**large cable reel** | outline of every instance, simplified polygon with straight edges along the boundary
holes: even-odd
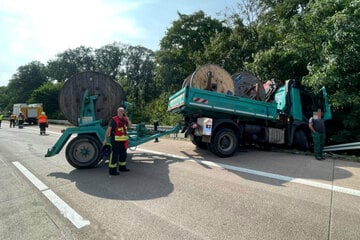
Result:
[[[222,93],[230,95],[234,95],[234,84],[233,80],[228,72],[219,66],[212,64],[207,64],[202,66],[201,66],[195,70],[192,74],[185,79],[182,87],[189,86],[193,88],[197,88]]]
[[[59,94],[59,106],[66,119],[75,126],[79,126],[79,117],[81,114],[81,110],[84,93],[87,91],[89,96],[95,96],[94,105],[95,118],[98,120],[102,119],[102,125],[106,125],[111,117],[116,114],[118,108],[123,101],[125,101],[125,94],[121,86],[109,77],[101,73],[92,71],[87,71],[76,74],[66,81]]]
[[[235,95],[241,97],[254,99],[258,100],[265,101],[266,97],[265,89],[264,88],[262,83],[256,76],[249,72],[241,72],[234,74],[232,77],[234,82],[235,90]]]

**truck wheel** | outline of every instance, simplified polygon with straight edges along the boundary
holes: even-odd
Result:
[[[97,138],[89,135],[79,135],[73,139],[69,142],[66,148],[66,158],[70,165],[78,169],[82,169],[95,167],[101,158],[101,145]]]
[[[209,145],[209,148],[211,152],[220,157],[229,157],[233,155],[236,151],[238,146],[238,140],[236,135],[233,130],[225,128],[221,129],[217,132]]]
[[[309,143],[305,132],[303,131],[305,130],[297,130],[294,135],[294,137],[293,144],[296,149],[300,151],[306,151],[310,149]]]
[[[198,147],[198,148],[203,149],[207,149],[207,143],[201,141],[201,136],[193,136],[193,138],[192,143]]]

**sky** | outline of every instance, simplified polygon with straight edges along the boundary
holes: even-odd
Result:
[[[33,61],[39,61],[45,65],[48,61],[55,58],[57,54],[61,53],[69,49],[74,49],[81,46],[90,47],[95,49],[111,43],[118,42],[135,46],[140,45],[155,51],[159,49],[160,40],[165,36],[167,29],[172,26],[172,22],[178,20],[177,12],[184,14],[191,14],[202,9],[206,15],[220,20],[224,18],[222,13],[227,9],[236,9],[236,5],[241,0],[0,0],[0,86],[6,86],[19,67],[28,64]]]

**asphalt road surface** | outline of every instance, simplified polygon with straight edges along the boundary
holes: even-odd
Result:
[[[93,169],[77,170],[67,163],[64,149],[56,156],[45,158],[45,153],[59,138],[62,126],[50,126],[46,136],[40,136],[38,126],[26,126],[22,129],[10,128],[7,121],[3,121],[0,131],[0,215],[0,239],[146,239],[248,239],[360,239],[360,163],[331,158],[319,162],[310,155],[283,153],[250,149],[239,151],[232,157],[224,159],[218,158],[208,151],[196,149],[191,142],[162,137],[158,143],[152,141],[128,151],[128,166],[132,171],[109,177],[106,164]]]

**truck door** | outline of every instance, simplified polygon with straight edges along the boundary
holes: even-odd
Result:
[[[321,95],[322,95],[323,102],[324,116],[324,120],[328,120],[332,119],[332,115],[330,106],[328,100],[328,96],[326,90],[326,88],[324,87],[322,87],[319,93]]]
[[[329,103],[328,102],[328,97],[325,86],[324,88],[323,86],[317,94],[316,93],[315,99],[314,97],[316,109],[322,109],[322,110],[324,113],[323,119],[325,120],[329,120],[332,119],[332,115]]]

